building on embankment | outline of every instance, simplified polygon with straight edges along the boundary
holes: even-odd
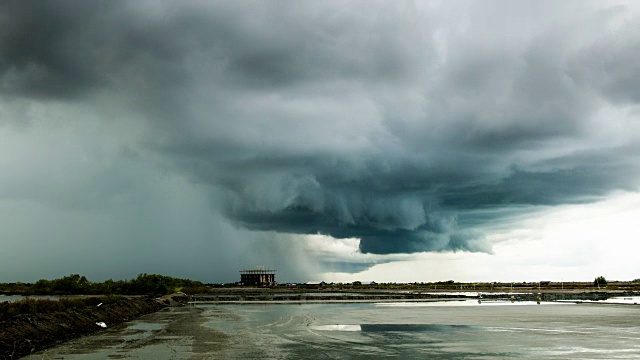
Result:
[[[275,279],[275,274],[276,270],[271,269],[267,269],[263,267],[256,267],[258,268],[241,270],[240,272],[241,276],[241,282],[243,285],[247,285],[263,287],[268,286],[273,286],[276,284]]]

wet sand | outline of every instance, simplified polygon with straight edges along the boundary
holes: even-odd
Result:
[[[155,313],[146,315],[136,320],[107,329],[97,334],[75,339],[53,348],[29,356],[24,359],[151,359],[253,359],[280,358],[262,345],[255,335],[238,325],[244,320],[226,309],[193,307],[166,308]],[[207,326],[208,322],[219,326]],[[232,334],[227,330],[233,329]]]
[[[208,310],[193,307],[165,308],[155,313],[146,315],[137,320],[107,329],[97,334],[69,341],[64,344],[30,356],[26,359],[120,359],[131,358],[154,359],[180,359],[184,358],[201,359],[207,359],[214,355],[223,353],[229,338],[223,333],[209,327],[199,326],[209,319],[203,314]]]

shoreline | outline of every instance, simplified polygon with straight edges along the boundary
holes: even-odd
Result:
[[[640,297],[640,291],[549,291],[545,292],[529,291],[495,291],[491,292],[475,291],[394,291],[396,292],[375,290],[338,292],[334,291],[327,292],[317,291],[299,292],[295,293],[289,292],[282,292],[270,289],[252,289],[254,290],[232,291],[227,292],[217,291],[189,296],[189,304],[244,304],[253,303],[257,304],[284,303],[353,303],[364,302],[368,303],[377,302],[410,301],[408,302],[450,301],[476,299],[492,300],[537,301],[551,302],[556,301],[603,301],[611,298],[630,297],[628,298]]]

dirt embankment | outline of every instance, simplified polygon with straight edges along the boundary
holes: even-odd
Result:
[[[96,323],[104,322],[108,327],[137,318],[142,315],[154,312],[166,306],[176,304],[175,300],[170,304],[166,301],[158,301],[148,298],[126,298],[114,303],[101,306],[90,306],[70,311],[39,314],[27,314],[19,315],[7,321],[0,322],[0,360],[16,359],[61,343],[65,341],[98,331],[103,328]]]

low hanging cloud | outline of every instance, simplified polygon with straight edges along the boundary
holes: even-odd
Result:
[[[60,142],[84,136],[79,150],[88,157],[77,174],[92,191],[80,193],[59,192],[52,181],[23,182],[11,196],[52,202],[61,207],[83,206],[104,208],[154,175],[136,174],[123,158],[187,180],[207,197],[213,216],[242,229],[287,234],[322,234],[337,238],[358,238],[360,252],[382,254],[434,251],[492,251],[479,226],[524,208],[595,201],[616,190],[637,191],[639,175],[637,70],[639,23],[636,9],[578,2],[528,3],[527,9],[502,2],[419,4],[411,2],[326,2],[315,4],[283,1],[226,3],[148,1],[17,1],[0,3],[0,125],[24,135],[54,123],[65,129],[92,126],[97,130],[75,135],[72,129],[58,134]],[[19,184],[40,163],[30,159],[6,184]],[[224,238],[215,240],[230,246],[241,240]],[[86,152],[98,143],[102,151]],[[62,157],[75,150],[62,149]]]

